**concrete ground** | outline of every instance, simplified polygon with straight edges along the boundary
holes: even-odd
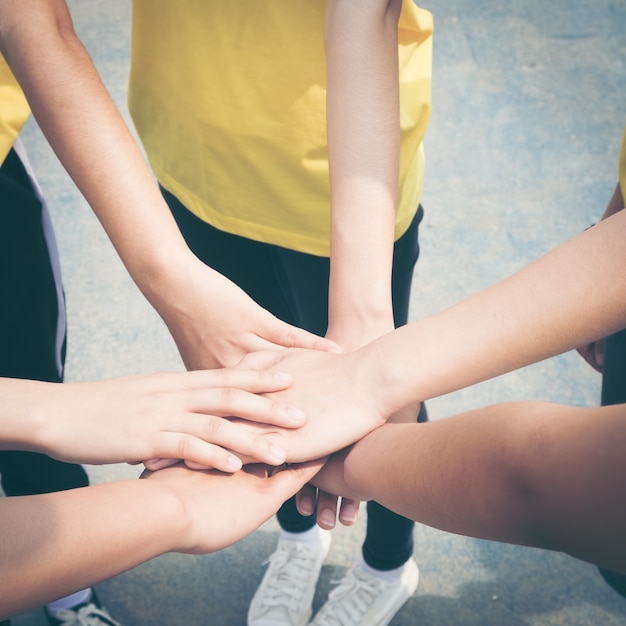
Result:
[[[416,270],[411,317],[417,318],[441,308],[505,276],[588,226],[600,216],[614,188],[619,144],[626,117],[624,90],[626,86],[626,0],[594,0],[502,2],[495,0],[433,0],[424,4],[435,15],[434,111],[426,139],[427,162],[421,258]],[[626,601],[605,585],[594,567],[560,554],[479,541],[417,527],[415,553],[422,572],[418,592],[397,615],[392,625],[520,625],[615,626],[626,623]],[[129,279],[92,213],[59,165],[34,123],[29,124],[23,136],[52,209],[60,246],[69,310],[68,381],[87,380],[183,367],[165,327]],[[275,546],[278,525],[272,520],[253,535],[221,553],[199,557],[168,554],[98,586],[99,593],[113,614],[126,626],[176,626],[184,624],[244,625],[248,603],[263,573],[262,563]],[[549,400],[577,405],[596,405],[601,379],[572,352],[428,404],[433,419],[502,400],[521,399]],[[130,3],[124,0],[72,0],[77,29],[113,95],[125,113]],[[356,529],[337,528],[315,599],[315,609],[321,605],[334,582],[357,557],[364,532],[364,514]],[[136,467],[89,467],[93,483],[138,475]],[[14,626],[36,626],[45,623],[39,609],[15,618]]]

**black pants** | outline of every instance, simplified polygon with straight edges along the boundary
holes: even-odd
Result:
[[[208,225],[190,212],[171,194],[163,189],[164,195],[183,235],[191,249],[202,261],[233,281],[260,305],[285,322],[322,336],[326,333],[328,321],[328,287],[330,262],[328,258],[311,255],[225,233]],[[373,567],[384,570],[399,567],[412,556],[414,522],[390,511],[374,502],[367,504],[368,517],[366,538],[363,547],[364,559]],[[424,212],[420,206],[409,229],[396,243],[394,249],[392,285],[394,320],[397,327],[407,323],[413,270],[419,255],[418,228]],[[297,512],[294,498],[290,498],[278,512],[277,517],[282,529],[291,532],[302,532],[315,526],[315,515],[304,517]],[[423,406],[418,420],[427,421],[426,411]]]
[[[50,248],[52,234],[41,198],[17,152],[12,149],[0,167],[0,282],[3,288],[3,299],[0,309],[0,376],[54,382],[62,382],[65,351],[65,313],[60,304],[62,295],[58,277],[53,269],[54,253]],[[11,451],[0,451],[0,473],[3,491],[9,496],[26,495],[51,492],[86,486],[88,482],[86,474],[80,465],[64,463],[36,453]]]
[[[605,339],[601,402],[602,406],[626,403],[626,329],[610,336]],[[626,598],[626,575],[613,572],[600,568],[600,572],[604,578],[617,592]]]

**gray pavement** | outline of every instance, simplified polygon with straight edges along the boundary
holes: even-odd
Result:
[[[422,254],[416,270],[411,314],[414,319],[442,308],[514,271],[597,220],[614,190],[619,143],[626,118],[624,91],[626,87],[626,0],[596,0],[501,2],[494,0],[434,0],[423,4],[435,15],[434,109],[426,140],[427,164],[423,203],[427,212],[421,233]],[[469,539],[418,526],[414,553],[422,571],[419,590],[391,623],[395,625],[520,625],[614,626],[626,623],[626,601],[605,585],[594,567],[560,554]],[[183,367],[165,327],[130,280],[97,221],[56,160],[34,123],[29,124],[23,137],[51,207],[58,237],[69,310],[68,381],[86,380]],[[197,557],[168,554],[100,585],[99,593],[114,615],[126,626],[201,624],[224,626],[244,625],[248,603],[262,575],[262,563],[276,544],[277,524],[272,520],[248,538],[219,554]],[[578,405],[598,404],[600,378],[574,354],[567,354],[428,403],[432,419],[503,400],[520,399],[548,400]],[[74,0],[71,4],[77,29],[124,114],[128,57],[130,2],[123,0]],[[356,529],[337,528],[315,599],[317,609],[335,581],[358,556],[364,530],[365,510]],[[93,483],[137,475],[139,470],[122,465],[88,468]],[[15,618],[14,626],[35,626],[45,623],[39,609]]]

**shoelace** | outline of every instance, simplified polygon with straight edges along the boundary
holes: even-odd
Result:
[[[342,580],[331,581],[338,585],[329,595],[328,601],[321,615],[316,617],[316,624],[323,626],[353,626],[362,622],[362,617],[380,594],[383,586],[382,581],[371,580],[358,577],[352,572]]]
[[[111,618],[109,614],[99,608],[94,603],[89,603],[77,611],[64,609],[59,610],[55,615],[56,619],[61,620],[61,626],[100,626],[104,625],[111,626],[121,626],[118,622]]]
[[[315,556],[307,546],[296,545],[287,549],[280,546],[263,564],[269,563],[269,567],[273,570],[272,582],[268,585],[263,604],[264,608],[276,606],[284,606],[288,608],[295,608],[305,591],[310,578],[311,562],[315,560]]]

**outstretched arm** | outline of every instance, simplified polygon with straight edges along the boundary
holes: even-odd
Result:
[[[230,415],[288,427],[299,427],[304,421],[304,414],[296,409],[280,405],[258,394],[286,388],[291,382],[290,375],[234,369],[171,373],[162,373],[96,382],[58,384],[35,381],[0,378],[0,448],[38,451],[63,461],[95,464],[121,462],[137,463],[157,458],[179,460],[231,472],[240,468],[242,462],[258,461],[278,466],[285,460],[285,452],[265,436],[255,435],[229,421]]]
[[[505,280],[441,312],[398,329],[354,352],[343,354],[308,354],[302,351],[281,351],[272,355],[274,366],[294,374],[294,383],[290,388],[277,394],[285,402],[300,408],[307,414],[307,424],[297,431],[281,433],[289,459],[300,460],[343,447],[378,426],[403,407],[477,383],[574,348],[626,326],[626,281],[622,278],[626,263],[626,212],[622,211],[560,246]]]
[[[281,322],[250,299],[245,293],[224,277],[201,263],[187,247],[139,149],[104,86],[93,64],[73,28],[72,20],[64,0],[4,0],[0,4],[0,49],[23,89],[39,125],[62,163],[100,220],[133,279],[167,324],[189,370],[234,365],[248,351],[288,346],[329,349],[329,342]]]
[[[373,387],[377,405],[387,414],[418,398],[424,400],[466,387],[566,351],[626,327],[626,283],[623,278],[623,269],[626,265],[626,212],[622,211],[556,248],[508,278],[441,312],[397,330],[364,348],[359,356],[367,361],[377,380]]]
[[[284,500],[292,495],[319,470],[321,463],[304,466],[295,466],[270,474],[265,466],[252,466],[234,474],[225,475],[218,472],[190,470],[181,465],[146,474],[147,480],[128,480],[50,494],[0,499],[0,620],[116,575],[159,555],[171,551],[198,554],[219,550],[246,536],[274,514]]]
[[[387,424],[332,458],[313,481],[325,491],[363,500],[373,499],[390,509],[417,521],[447,531],[480,538],[562,551],[617,571],[626,571],[626,541],[623,530],[626,523],[626,497],[622,486],[626,466],[626,405],[598,408],[575,408],[543,403],[511,403],[497,405],[425,424]]]

